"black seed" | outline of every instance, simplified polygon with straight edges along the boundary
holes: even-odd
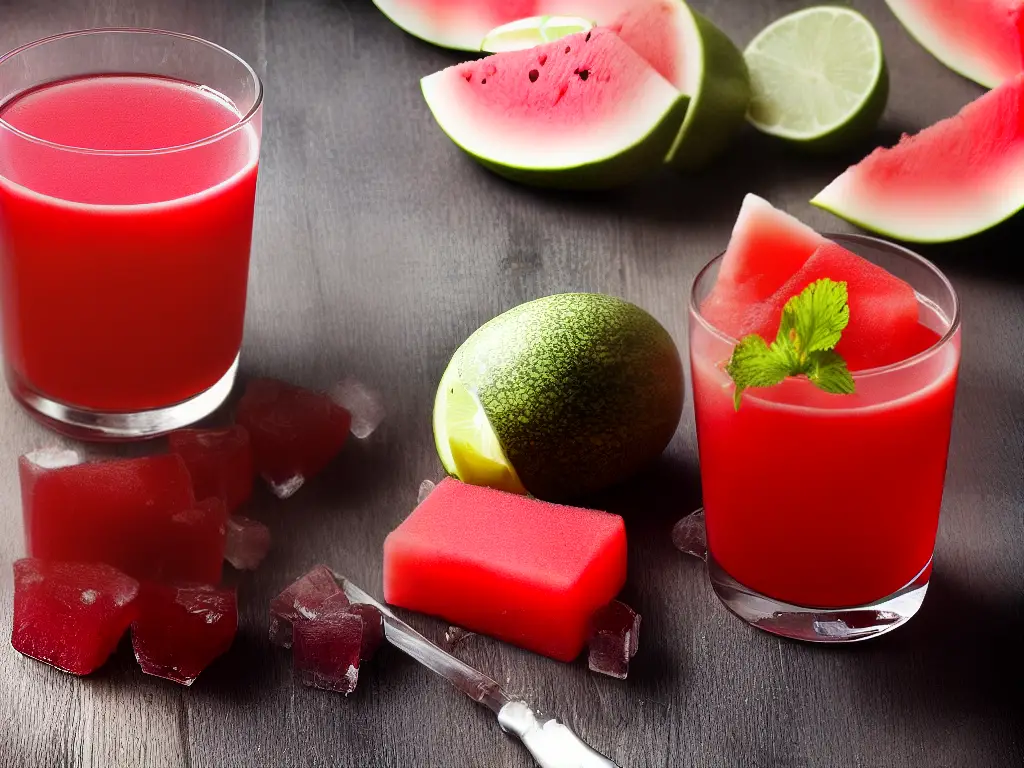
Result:
[[[578,69],[577,73],[581,79],[581,80],[585,81],[588,79],[589,75],[589,70],[585,70],[579,71]]]
[[[481,84],[485,84],[487,83],[487,79],[485,78],[484,77],[481,81]]]
[[[539,77],[539,70],[534,69],[529,72],[529,78],[531,82],[536,82]]]
[[[591,38],[592,33],[590,32],[588,32],[585,38],[585,42],[589,42]]]
[[[566,54],[570,53],[571,48],[567,46],[565,49],[565,52]]]

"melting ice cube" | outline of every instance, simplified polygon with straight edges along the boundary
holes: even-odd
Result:
[[[348,411],[352,417],[351,432],[357,439],[366,439],[376,430],[385,417],[386,412],[379,394],[370,389],[352,377],[346,377],[331,389],[329,395],[334,402]]]
[[[340,595],[343,600],[344,595],[331,569],[324,565],[318,565],[291,584],[270,602],[270,639],[273,644],[287,648],[292,647],[293,625],[297,620],[315,618],[323,603],[329,598]]]
[[[132,643],[136,658],[145,673],[164,678],[189,686],[211,662],[230,648],[237,630],[237,597],[233,588],[220,588],[206,585],[190,586],[170,586],[148,583],[143,586],[138,617],[132,625]]]
[[[629,661],[637,652],[639,645],[639,631],[642,617],[627,605],[618,601],[613,601],[593,614],[590,625],[589,652],[589,667],[592,671],[625,680],[628,674]]]
[[[705,526],[705,510],[701,509],[683,518],[676,523],[672,531],[672,540],[675,547],[684,553],[705,560],[707,556],[707,550]]]
[[[79,451],[72,449],[54,446],[37,449],[25,455],[27,461],[42,469],[57,469],[82,463],[83,458]]]
[[[426,500],[426,499],[434,489],[436,487],[434,482],[428,479],[424,479],[421,483],[418,490],[417,504],[419,504]]]
[[[383,638],[383,623],[381,613],[373,606],[359,604],[349,605],[342,595],[337,595],[323,602],[315,618],[298,620],[294,625],[293,666],[296,674],[303,685],[349,694],[356,689],[362,664],[370,660]]]
[[[239,515],[235,515],[228,518],[226,525],[225,559],[236,569],[247,570],[255,570],[265,557],[271,547],[271,535],[269,529],[264,524]]]

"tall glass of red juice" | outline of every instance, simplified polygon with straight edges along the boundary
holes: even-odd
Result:
[[[242,339],[261,132],[262,82],[250,66],[227,50],[195,37],[157,30],[97,29],[64,34],[34,42],[0,57],[0,296],[5,374],[12,393],[31,413],[58,430],[85,439],[133,439],[153,436],[201,419],[219,406],[232,388]]]
[[[722,257],[709,264],[696,279],[690,303],[690,352],[708,548],[708,569],[714,591],[731,611],[755,626],[783,636],[815,642],[845,642],[865,639],[894,629],[912,617],[921,606],[928,584],[943,492],[960,355],[960,313],[958,299],[950,283],[931,263],[903,248],[866,236],[836,235],[831,239],[911,284],[918,296],[922,333],[934,332],[935,343],[924,352],[892,366],[855,372],[856,394],[839,396],[820,391],[803,378],[788,379],[778,387],[746,390],[739,411],[734,407],[732,382],[724,369],[736,343],[702,317],[699,308],[715,283]]]

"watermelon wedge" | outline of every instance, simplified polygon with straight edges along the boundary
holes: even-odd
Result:
[[[913,37],[939,60],[954,71],[989,88],[993,88],[1024,71],[1024,2],[1020,0],[887,0],[889,7]]]
[[[660,164],[680,131],[689,100],[611,31],[597,29],[529,50],[503,53],[449,68],[423,79],[421,86],[425,99],[440,127],[462,149],[496,173],[517,181],[538,185],[571,188],[600,188],[625,183]]]
[[[810,202],[868,230],[910,242],[949,242],[980,233],[1009,218],[1024,208],[1024,75],[1018,75],[965,107],[957,116],[941,121],[913,137],[905,136],[893,149],[880,148],[836,179]]]

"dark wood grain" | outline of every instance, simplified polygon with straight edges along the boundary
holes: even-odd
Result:
[[[419,94],[418,79],[458,58],[404,35],[365,0],[0,0],[0,49],[59,31],[87,26],[134,25],[173,28],[216,40],[254,63],[267,83],[265,130],[243,374],[277,376],[315,387],[350,373],[382,391],[390,413],[383,428],[366,442],[353,444],[327,475],[283,505],[261,494],[251,511],[274,529],[274,550],[261,571],[240,578],[241,626],[235,648],[187,690],[141,675],[126,649],[90,680],[75,679],[21,657],[8,646],[0,651],[0,767],[27,766],[529,766],[530,760],[484,712],[399,654],[385,650],[357,693],[346,699],[295,684],[287,655],[268,646],[264,606],[278,589],[314,563],[325,561],[380,594],[382,539],[413,506],[420,479],[440,477],[428,423],[435,385],[453,349],[482,322],[521,301],[563,290],[596,290],[621,295],[651,310],[686,351],[685,300],[695,271],[723,247],[744,192],[757,191],[823,231],[849,228],[805,202],[862,151],[838,158],[805,160],[747,132],[731,156],[703,176],[679,178],[666,173],[627,190],[593,196],[545,193],[509,185],[464,158],[436,127]],[[691,409],[662,461],[639,479],[599,500],[628,518],[631,562],[626,596],[644,615],[642,648],[626,683],[592,676],[582,661],[566,666],[478,636],[460,646],[457,653],[568,722],[625,766],[720,767],[1009,768],[1024,765],[1021,653],[1024,648],[1024,362],[1024,300],[1019,259],[1024,222],[1018,220],[968,244],[928,249],[962,293],[965,315],[963,372],[932,591],[919,617],[891,636],[842,651],[796,645],[756,632],[731,617],[713,598],[698,564],[675,553],[668,537],[673,521],[699,504],[699,484]],[[893,100],[876,140],[883,143],[951,114],[982,91],[941,66],[909,38],[880,0],[859,1],[884,38],[893,77]],[[56,440],[3,396],[0,402],[0,555],[6,564],[23,552],[15,456]],[[769,21],[806,3],[783,0],[695,0],[695,4],[743,46]],[[0,635],[11,628],[11,574],[0,569]],[[440,640],[444,624],[413,615],[415,625]]]

